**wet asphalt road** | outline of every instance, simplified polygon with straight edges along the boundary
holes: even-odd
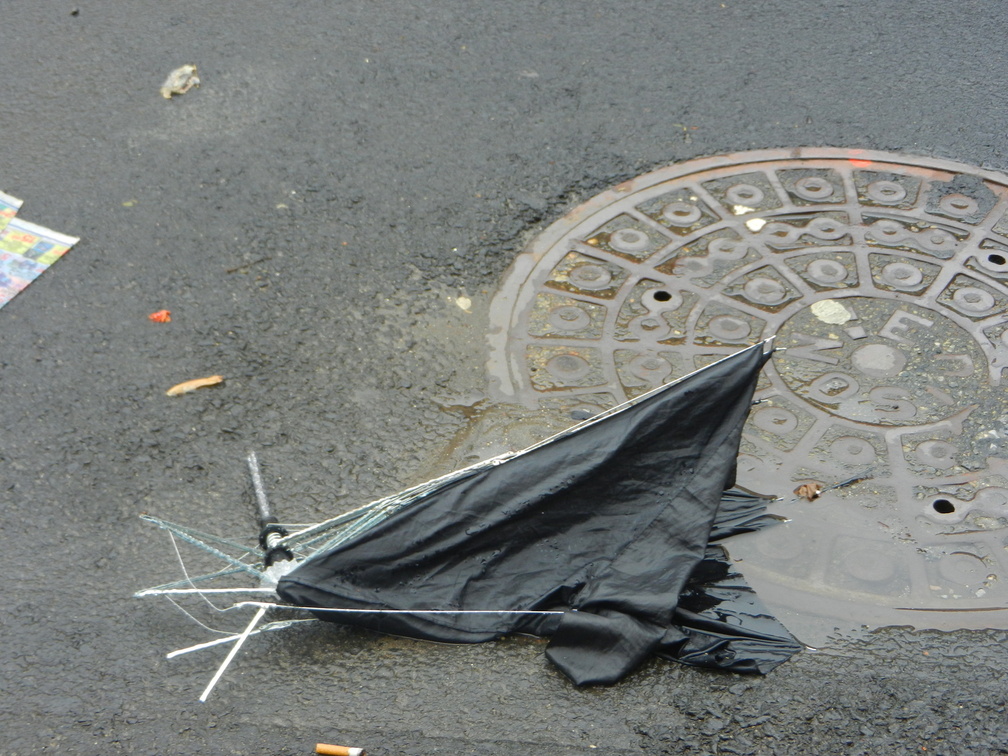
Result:
[[[1004,11],[998,4],[761,2],[415,4],[391,2],[4,2],[1,188],[26,200],[19,216],[83,238],[74,250],[0,312],[0,499],[7,578],[0,632],[0,754],[304,754],[319,740],[365,746],[371,754],[1008,753],[1006,633],[913,633],[891,630],[803,654],[765,679],[740,678],[653,662],[614,688],[575,690],[544,660],[542,643],[520,639],[469,647],[436,646],[317,626],[256,638],[205,705],[195,701],[223,653],[164,660],[163,652],[206,639],[207,633],[166,604],[131,599],[133,590],[173,578],[179,571],[169,542],[136,517],[143,511],[216,532],[246,534],[255,529],[242,458],[256,448],[276,505],[287,519],[313,521],[441,471],[465,416],[443,408],[472,400],[484,387],[486,305],[499,277],[526,239],[582,199],[647,169],[682,159],[751,148],[826,145],[907,151],[1006,170]],[[198,64],[203,86],[169,102],[157,92],[167,72],[187,61]],[[225,374],[225,386],[170,400],[163,391],[183,379]],[[155,326],[145,316],[162,307],[173,311],[172,324]]]

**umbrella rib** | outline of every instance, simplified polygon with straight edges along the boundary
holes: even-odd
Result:
[[[240,636],[237,634],[232,634],[225,637],[216,639],[167,653],[165,658],[169,659],[174,658],[181,655],[237,640]],[[265,632],[285,629],[297,623],[317,622],[313,617],[307,619],[294,619],[271,622],[266,624],[250,633],[249,636],[256,635]]]
[[[241,647],[252,632],[267,610],[269,606],[263,605],[258,610],[253,618],[242,633],[236,638],[230,651],[201,695],[199,699],[202,703],[206,701],[210,693],[234,658]]]

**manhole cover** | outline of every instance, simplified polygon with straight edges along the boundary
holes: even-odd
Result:
[[[791,522],[743,541],[732,550],[761,594],[792,625],[811,615],[868,625],[903,624],[935,628],[1008,627],[1008,407],[1001,383],[1008,356],[1008,177],[944,161],[864,151],[804,149],[742,153],[679,164],[636,178],[587,202],[547,229],[514,263],[492,305],[490,372],[499,400],[563,408],[576,418],[634,396],[774,333],[782,350],[767,367],[743,441],[738,482],[750,489],[783,497],[771,507]],[[791,492],[808,481],[827,489],[811,503]]]

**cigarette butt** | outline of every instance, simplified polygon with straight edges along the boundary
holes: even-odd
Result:
[[[365,751],[361,748],[327,744],[319,742],[316,746],[316,754],[321,754],[325,756],[365,756]]]
[[[215,375],[204,378],[195,379],[183,382],[169,388],[166,393],[169,396],[176,396],[193,391],[200,388],[216,385],[224,381],[223,377],[219,375]]]

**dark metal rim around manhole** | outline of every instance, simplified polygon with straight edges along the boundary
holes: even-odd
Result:
[[[688,161],[646,174],[593,198],[548,228],[516,259],[492,305],[489,368],[495,399],[567,411],[575,417],[600,410],[775,333],[781,349],[765,373],[743,441],[739,481],[751,489],[782,496],[773,509],[791,521],[736,546],[747,575],[778,610],[854,618],[863,623],[947,627],[1008,627],[1008,409],[1001,382],[1008,355],[1008,176],[948,161],[860,150],[804,148],[750,152]],[[791,492],[806,482],[826,489],[812,502]]]

